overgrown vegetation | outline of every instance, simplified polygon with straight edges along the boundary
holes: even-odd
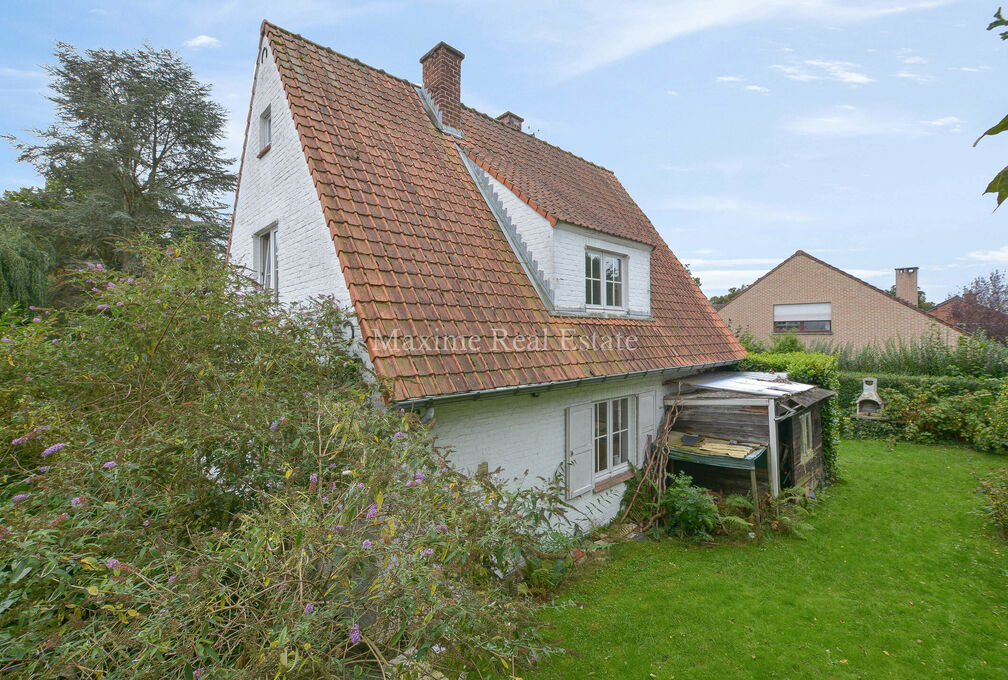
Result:
[[[752,371],[770,371],[787,373],[789,379],[799,382],[816,385],[835,392],[839,392],[839,377],[836,357],[825,354],[806,352],[793,352],[789,353],[749,353],[738,365],[739,370]],[[830,485],[837,480],[839,475],[838,451],[841,423],[841,414],[836,396],[821,402],[821,416],[825,482]]]
[[[417,674],[431,670],[512,673],[514,665],[550,652],[533,618],[535,604],[520,594],[541,586],[534,564],[553,566],[568,554],[562,506],[553,484],[526,491],[509,490],[493,475],[467,477],[448,466],[412,414],[371,408],[371,387],[343,339],[343,314],[329,299],[282,308],[205,248],[191,241],[169,249],[147,244],[129,250],[138,274],[91,268],[76,273],[75,283],[85,300],[81,307],[58,312],[39,310],[29,324],[5,316],[0,336],[0,675],[7,677],[198,678],[344,677],[375,673],[395,662]]]
[[[984,510],[991,521],[998,529],[1004,537],[1008,538],[1008,468],[1001,468],[981,480],[980,487],[986,501]]]

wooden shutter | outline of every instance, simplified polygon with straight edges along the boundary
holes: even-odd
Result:
[[[592,427],[592,404],[584,404],[566,408],[566,443],[565,466],[568,499],[572,499],[585,493],[593,488],[593,450]]]
[[[637,418],[638,422],[637,447],[637,458],[631,462],[638,466],[642,464],[646,455],[646,448],[650,437],[653,442],[655,434],[655,402],[656,396],[654,391],[639,393],[637,400]]]

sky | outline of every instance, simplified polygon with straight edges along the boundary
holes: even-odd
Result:
[[[420,81],[419,57],[441,39],[463,51],[462,102],[495,116],[508,109],[524,117],[527,131],[614,171],[678,257],[698,275],[708,296],[752,281],[800,248],[884,289],[893,284],[895,267],[920,266],[919,283],[930,299],[941,301],[977,276],[1008,264],[1008,207],[994,212],[993,197],[980,195],[988,182],[1008,161],[1008,137],[987,137],[974,149],[973,140],[1008,113],[1004,91],[1008,42],[985,30],[999,0],[642,0],[586,2],[336,1],[117,2],[110,0],[8,2],[4,11],[9,39],[0,44],[0,133],[24,137],[53,121],[45,70],[57,40],[84,48],[135,48],[145,43],[178,51],[230,113],[225,145],[231,157],[240,155],[261,22],[263,18],[395,75]],[[0,145],[0,190],[40,184],[31,167],[18,163],[14,149]]]

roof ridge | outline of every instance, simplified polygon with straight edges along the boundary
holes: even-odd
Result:
[[[933,317],[929,312],[900,298],[893,294],[863,280],[803,250],[799,249],[772,269],[745,288],[723,306],[727,306],[752,289],[759,283],[788,262],[799,256],[804,256],[817,263],[837,272],[874,291],[879,293],[948,327],[958,331],[955,326],[937,317]]]
[[[463,103],[462,107],[484,117],[488,120],[503,126],[512,132],[517,132],[592,166],[609,173],[615,177],[614,171],[606,167],[587,159],[557,145],[549,142],[533,134],[512,128],[503,122],[485,113]]]
[[[417,85],[408,79],[392,74],[385,70],[362,61],[359,59],[339,52],[328,46],[324,45],[295,32],[272,23],[267,20],[263,20],[260,34],[264,33],[267,27],[271,28],[300,40],[314,47],[330,53],[335,56],[350,62],[354,63],[398,81],[402,82],[411,87],[415,87]]]

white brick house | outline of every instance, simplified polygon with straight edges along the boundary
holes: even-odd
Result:
[[[734,363],[744,352],[613,173],[521,131],[521,119],[509,112],[495,120],[460,104],[461,53],[442,42],[423,57],[423,86],[396,78],[265,22],[262,31],[228,256],[287,302],[328,294],[353,311],[360,353],[391,386],[388,403],[424,412],[455,463],[468,470],[503,468],[508,476],[561,477],[585,521],[602,522],[615,516],[629,464],[639,463],[660,419],[669,380]]]

